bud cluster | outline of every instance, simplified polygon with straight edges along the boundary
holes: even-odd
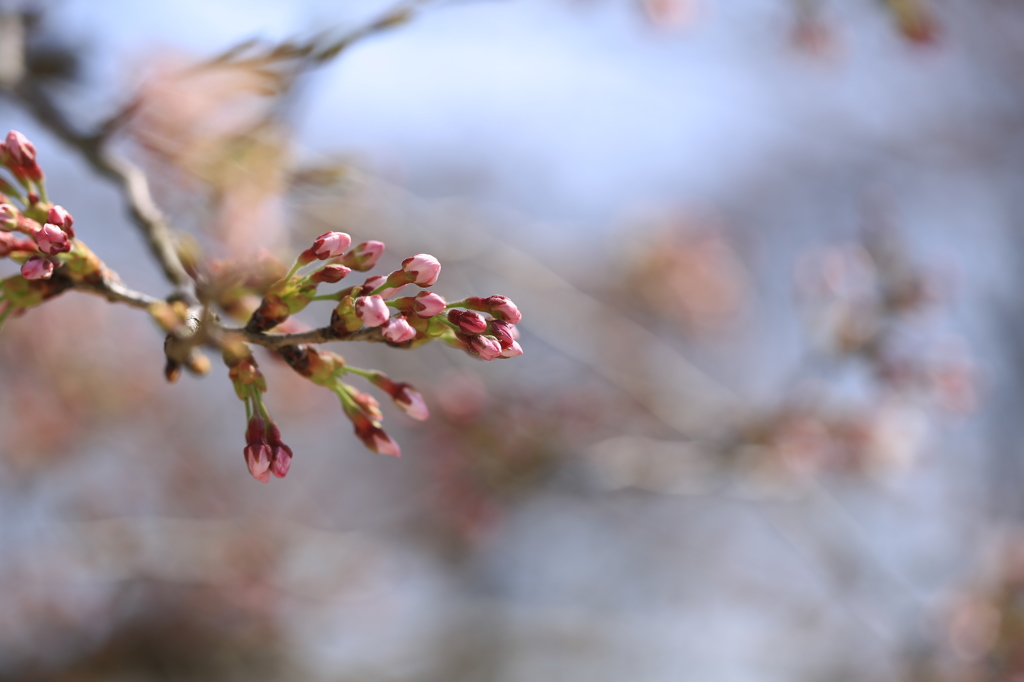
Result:
[[[229,369],[229,377],[240,400],[245,403],[248,422],[246,433],[246,446],[243,451],[246,463],[252,476],[263,483],[269,482],[271,475],[283,479],[289,471],[293,454],[291,449],[283,443],[279,429],[271,417],[262,399],[262,395],[267,389],[266,381],[250,351],[244,343],[229,343],[224,345],[223,358]]]
[[[74,219],[67,210],[46,200],[42,172],[38,164],[35,146],[20,132],[10,131],[0,146],[0,167],[6,169],[15,181],[14,185],[0,174],[0,257],[7,257],[19,264],[21,274],[5,281],[0,290],[0,325],[9,314],[17,314],[66,289],[69,284],[26,286],[25,281],[43,282],[50,279],[59,267],[71,281],[82,281],[96,274],[103,266],[81,242],[75,241]]]

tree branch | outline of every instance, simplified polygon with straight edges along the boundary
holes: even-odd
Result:
[[[334,341],[360,341],[384,343],[395,348],[405,349],[410,347],[410,342],[398,344],[392,342],[383,337],[382,328],[362,328],[350,334],[341,335],[329,326],[303,332],[280,334],[271,334],[247,331],[243,328],[234,328],[222,327],[221,332],[229,334],[237,334],[244,338],[246,342],[255,344],[274,350],[278,350],[286,346],[324,343]]]

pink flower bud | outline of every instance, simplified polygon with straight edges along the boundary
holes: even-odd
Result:
[[[48,212],[47,222],[56,225],[65,231],[69,238],[73,239],[75,235],[72,227],[74,222],[73,218],[69,212],[59,205],[55,205]]]
[[[372,269],[376,264],[385,249],[385,244],[379,241],[373,240],[361,243],[352,249],[349,253],[344,256],[343,264],[355,270],[363,272]]]
[[[312,245],[311,250],[316,257],[320,260],[325,260],[343,255],[351,243],[351,238],[348,234],[341,232],[328,232],[319,236]]]
[[[424,287],[432,286],[437,281],[441,266],[438,260],[430,254],[418,254],[414,256],[406,259],[402,263],[402,269],[406,274],[409,281],[419,286]]]
[[[311,275],[310,279],[317,284],[322,283],[337,283],[351,272],[351,269],[342,265],[332,264],[324,267]]]
[[[390,316],[390,312],[388,307],[383,298],[379,295],[374,295],[370,296],[364,296],[356,298],[354,305],[355,312],[365,326],[373,328],[381,326],[387,322]]]
[[[386,283],[388,278],[384,276],[375,276],[367,279],[363,286],[363,291],[364,295],[368,295]],[[383,299],[387,300],[398,294],[405,286],[404,284],[398,287],[383,289],[379,294]]]
[[[47,259],[37,256],[33,256],[24,263],[21,268],[21,273],[24,278],[30,280],[35,280],[50,279],[54,270],[54,264]]]
[[[486,302],[492,315],[497,318],[515,325],[522,320],[522,316],[517,307],[509,298],[501,295],[495,295],[487,298]]]
[[[471,353],[477,355],[483,360],[490,361],[500,356],[503,351],[498,341],[492,337],[479,335],[472,337],[469,341],[469,349]]]
[[[413,309],[419,316],[427,318],[432,317],[444,311],[447,304],[446,300],[438,294],[431,292],[420,292],[415,298],[413,302]]]
[[[383,329],[383,334],[384,338],[393,343],[402,343],[412,340],[416,335],[416,331],[409,323],[405,317],[400,315],[387,321]]]
[[[380,420],[383,416],[380,410],[379,402],[372,395],[352,389],[350,389],[350,396],[364,414],[373,419]]]
[[[395,404],[401,409],[410,417],[419,421],[423,421],[429,418],[429,411],[421,394],[417,391],[407,384],[399,384],[399,389],[393,397]]]
[[[258,480],[265,483],[269,482],[272,456],[272,451],[269,445],[265,443],[247,446],[244,450],[246,462],[252,476]]]
[[[514,340],[509,347],[502,350],[500,357],[505,358],[509,358],[516,357],[523,354],[523,351],[519,343]]]
[[[495,319],[489,322],[490,331],[500,343],[502,349],[506,350],[510,348],[515,341],[514,330],[514,326],[504,321]]]
[[[400,457],[401,453],[398,445],[384,430],[379,427],[374,426],[369,432],[366,437],[361,437],[365,445],[371,450],[377,453],[391,456]]]
[[[39,250],[45,254],[52,255],[69,251],[71,247],[67,234],[56,225],[46,223],[35,235],[36,243],[38,244]]]
[[[18,210],[11,204],[2,203],[0,206],[0,222],[7,223],[16,223],[18,216]]]
[[[36,151],[34,146],[22,133],[13,130],[8,133],[6,138],[5,145],[7,151],[15,165],[22,166],[34,165],[36,158]]]
[[[279,429],[275,423],[271,422],[268,436],[268,440],[271,450],[271,459],[270,472],[275,476],[279,478],[284,478],[289,471],[293,454],[292,450],[282,442]]]
[[[449,321],[458,326],[464,333],[473,335],[483,333],[487,328],[487,321],[482,316],[475,312],[471,311],[454,310],[449,311],[448,317]]]

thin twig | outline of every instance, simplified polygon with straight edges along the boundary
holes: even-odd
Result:
[[[350,334],[342,335],[329,326],[303,332],[280,334],[271,334],[255,332],[249,332],[242,328],[230,328],[224,327],[220,330],[226,334],[237,334],[243,337],[247,342],[263,346],[269,349],[277,350],[287,346],[325,343],[335,341],[360,341],[384,343],[396,348],[409,348],[409,343],[396,344],[383,337],[382,328],[362,328]]]

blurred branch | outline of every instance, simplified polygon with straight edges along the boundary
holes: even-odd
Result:
[[[193,71],[210,67],[225,66],[259,67],[290,59],[300,59],[307,64],[318,66],[330,61],[357,42],[372,35],[392,29],[410,21],[419,7],[433,0],[407,0],[399,3],[376,18],[338,37],[331,38],[322,33],[301,44],[288,41],[265,47],[256,39],[248,39],[193,67]],[[263,51],[255,54],[250,54],[256,47],[264,47]]]
[[[334,341],[363,341],[385,343],[396,348],[408,348],[410,344],[396,344],[384,338],[381,327],[371,328],[365,327],[347,335],[339,335],[331,326],[302,332],[275,334],[249,332],[242,328],[221,328],[223,333],[240,335],[248,342],[274,350],[278,350],[287,346],[324,343]]]

